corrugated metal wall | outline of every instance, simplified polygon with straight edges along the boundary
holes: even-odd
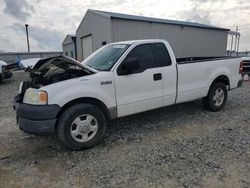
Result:
[[[34,58],[51,57],[54,56],[63,54],[61,53],[63,52],[29,52],[31,53],[25,52],[1,52],[0,55],[0,60],[2,60],[9,64],[11,63],[15,63],[17,59],[21,60],[25,59]]]
[[[93,38],[92,44],[93,52],[95,51],[102,46],[102,42],[106,41],[108,44],[110,41],[110,19],[93,13],[94,12],[88,11],[85,16],[77,31],[76,31],[77,51],[77,60],[81,61],[82,59],[83,61],[83,55],[82,51],[81,38],[86,36],[88,35],[92,35],[92,40]]]
[[[227,36],[227,32],[225,31],[199,28],[183,26],[147,22],[117,19],[111,19],[111,31],[112,29],[111,41],[114,42],[127,40],[148,39],[165,39],[169,42],[172,47],[177,58],[183,57],[200,56],[222,56],[226,55]]]

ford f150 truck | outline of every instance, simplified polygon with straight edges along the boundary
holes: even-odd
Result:
[[[157,40],[142,40],[121,42],[109,44],[101,48],[87,58],[81,63],[65,56],[60,56],[43,59],[36,59],[33,64],[31,60],[21,63],[30,74],[30,80],[23,82],[20,86],[19,93],[15,99],[15,106],[18,122],[20,129],[28,133],[35,134],[51,134],[56,133],[63,144],[74,150],[78,150],[95,146],[101,141],[105,133],[106,124],[109,120],[170,105],[176,104],[203,98],[203,102],[206,108],[211,111],[218,111],[222,109],[226,103],[228,91],[241,86],[242,82],[240,73],[239,73],[241,58],[223,57],[205,58],[207,57],[193,57],[176,59],[172,50],[168,42],[164,40]]]

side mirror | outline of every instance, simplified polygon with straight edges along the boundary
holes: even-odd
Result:
[[[122,63],[120,68],[119,66],[118,73],[118,75],[128,75],[133,73],[137,73],[136,72],[139,68],[140,67],[139,64],[139,59],[135,58],[127,58],[129,59],[125,59]]]

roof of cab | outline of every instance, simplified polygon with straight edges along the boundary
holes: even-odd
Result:
[[[129,44],[130,45],[136,43],[149,43],[162,42],[166,42],[166,40],[160,39],[146,39],[144,40],[135,40],[123,41],[112,43],[113,44]]]

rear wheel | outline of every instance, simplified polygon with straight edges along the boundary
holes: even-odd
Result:
[[[89,148],[94,146],[98,144],[103,138],[105,133],[106,127],[106,120],[104,114],[96,107],[92,105],[88,104],[78,104],[68,108],[62,115],[59,120],[58,125],[58,136],[60,141],[66,146],[74,150],[79,150]]]
[[[210,88],[208,94],[204,99],[203,97],[203,103],[206,108],[211,111],[215,112],[221,110],[225,105],[227,98],[227,88],[225,84],[223,83],[214,83]]]

